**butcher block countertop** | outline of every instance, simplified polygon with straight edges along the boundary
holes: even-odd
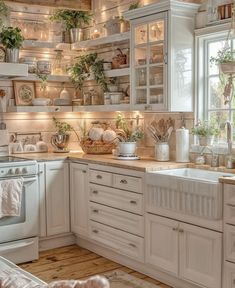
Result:
[[[166,162],[159,162],[151,158],[140,157],[140,160],[120,160],[115,158],[115,156],[109,154],[107,155],[99,155],[85,154],[81,152],[71,152],[69,153],[41,153],[19,154],[15,155],[15,156],[28,159],[35,160],[39,162],[51,161],[60,160],[70,160],[76,162],[84,163],[89,164],[96,164],[116,167],[119,168],[130,169],[144,172],[161,170],[166,169],[172,169],[183,168],[187,167],[215,171],[219,171],[227,173],[235,173],[235,169],[226,169],[224,166],[213,168],[208,165],[196,165],[193,163],[177,163],[172,161]],[[235,174],[234,177],[223,177],[219,179],[221,183],[235,184]]]
[[[107,155],[96,155],[80,153],[76,153],[72,152],[73,153],[41,153],[21,154],[17,154],[17,157],[19,157],[39,161],[39,162],[61,160],[66,160],[68,159],[72,161],[77,162],[91,164],[96,164],[116,167],[119,168],[130,169],[144,172],[148,171],[152,171],[164,169],[170,169],[187,167],[187,163],[165,162],[159,162],[151,158],[147,158],[141,157],[140,160],[120,160],[115,158],[115,156],[109,154]]]

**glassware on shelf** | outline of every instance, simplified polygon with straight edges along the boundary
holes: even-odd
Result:
[[[65,68],[63,64],[63,53],[62,55],[63,50],[61,50],[57,49],[56,51],[55,49],[56,55],[56,56],[54,61],[52,65],[52,74],[55,75],[64,75],[65,73]]]
[[[91,105],[91,95],[90,91],[87,91],[83,93],[83,104],[86,106]]]
[[[138,81],[138,85],[141,86],[145,86],[146,84],[146,71],[145,69],[141,69],[139,70]]]
[[[91,101],[91,105],[98,105],[102,104],[100,102],[100,96],[98,92],[93,89],[90,89],[89,94],[90,92]]]
[[[155,21],[157,22],[150,23],[149,26],[149,38],[150,42],[155,41],[160,41],[164,39],[164,21]]]

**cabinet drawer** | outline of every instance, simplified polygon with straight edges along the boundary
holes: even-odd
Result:
[[[230,204],[235,206],[235,186],[233,185],[226,184],[225,186],[224,184],[224,200],[225,204]]]
[[[110,226],[139,236],[144,236],[144,220],[143,216],[136,215],[131,213],[112,208],[102,205],[96,203],[90,202],[89,205],[89,209],[90,219]]]
[[[112,188],[93,184],[89,184],[89,199],[94,202],[95,202],[123,210],[130,212],[132,212],[138,214],[143,214],[143,196],[140,194],[125,191]]]
[[[99,242],[103,245],[110,248],[115,250],[115,252],[119,253],[124,255],[142,262],[144,261],[144,239],[140,237],[121,231],[107,226],[90,220],[90,237],[94,240]]]
[[[89,177],[89,181],[93,183],[95,183],[108,186],[112,186],[112,174],[108,172],[101,171],[95,170],[90,169]]]
[[[224,288],[235,288],[235,264],[233,263],[225,262],[224,268],[223,287]]]
[[[235,262],[235,227],[227,224],[225,226],[225,235],[224,233],[225,241],[225,248],[224,246],[225,252],[225,260],[226,260],[230,261]]]
[[[129,176],[114,174],[113,175],[113,187],[126,190],[132,191],[138,193],[143,193],[142,190],[142,179],[137,177]]]
[[[224,215],[225,223],[231,224],[235,225],[235,206],[231,205],[225,205],[224,210]]]

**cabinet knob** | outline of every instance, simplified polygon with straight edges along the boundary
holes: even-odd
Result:
[[[131,204],[135,204],[136,206],[137,202],[138,201],[133,200],[130,201]]]
[[[129,247],[130,246],[134,248],[138,247],[134,244],[132,243],[129,243]]]
[[[177,230],[180,232],[178,233],[183,233],[185,231],[182,229]]]
[[[120,183],[125,184],[127,184],[128,183],[126,179],[122,179],[121,181],[120,179]]]
[[[173,227],[172,230],[174,231],[178,231],[178,228],[177,227]]]
[[[91,231],[94,233],[97,234],[99,233],[99,231],[95,229]]]
[[[98,194],[98,191],[97,190],[93,190],[92,194],[93,193],[94,194]]]
[[[101,179],[104,178],[100,175],[97,175],[96,177],[97,179]]]
[[[82,173],[86,173],[86,170],[82,170]]]
[[[95,209],[93,209],[93,213],[99,213],[99,210]]]

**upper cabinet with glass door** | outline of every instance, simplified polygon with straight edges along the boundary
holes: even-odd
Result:
[[[156,16],[152,17],[153,21],[148,20],[145,24],[141,18],[140,24],[136,23],[132,28],[132,33],[134,36],[132,59],[133,67],[133,88],[132,92],[134,97],[133,100],[135,104],[152,105],[156,106],[156,109],[161,110],[165,109],[166,101],[165,103],[166,95],[166,61],[165,63],[166,55],[166,37],[165,33],[166,21],[166,13],[160,13]]]
[[[194,38],[194,17],[198,9],[199,5],[173,0],[161,0],[157,3],[151,4],[137,9],[125,12],[124,18],[130,20],[131,26],[131,97],[133,109],[160,111],[193,111],[193,102]]]

